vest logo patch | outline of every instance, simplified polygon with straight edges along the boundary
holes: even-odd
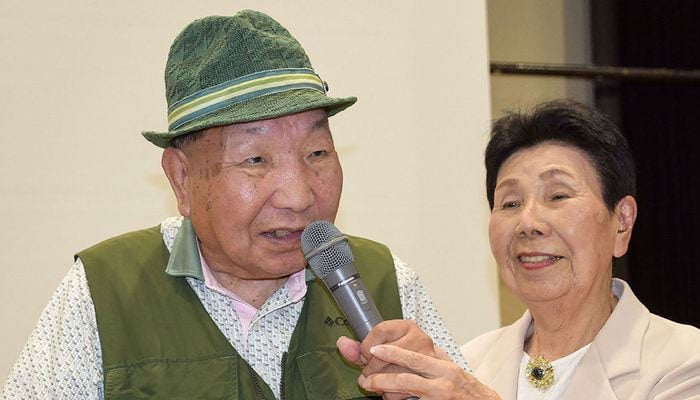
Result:
[[[331,316],[327,316],[324,322],[327,326],[332,327],[336,325],[343,326],[348,325],[347,319],[341,316],[340,316],[333,318]]]

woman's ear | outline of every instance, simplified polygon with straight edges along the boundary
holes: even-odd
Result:
[[[629,195],[622,198],[617,204],[615,210],[615,215],[618,226],[615,238],[614,255],[616,257],[622,257],[627,252],[637,214],[637,206],[635,198]]]
[[[189,169],[189,163],[186,154],[179,149],[171,147],[167,147],[163,153],[161,163],[163,169],[170,183],[178,203],[178,209],[181,215],[186,217],[190,217],[190,194],[188,189]]]

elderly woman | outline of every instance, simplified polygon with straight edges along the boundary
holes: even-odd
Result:
[[[543,104],[529,114],[510,114],[495,122],[485,155],[487,195],[492,212],[489,227],[490,244],[503,281],[529,307],[524,315],[512,325],[481,335],[461,348],[475,375],[467,374],[446,359],[437,359],[380,342],[403,328],[403,335],[416,334],[417,329],[402,321],[389,321],[362,343],[363,360],[373,358],[409,369],[414,374],[385,369],[377,372],[378,360],[366,368],[359,382],[367,390],[412,394],[427,399],[501,398],[508,399],[700,399],[700,329],[678,324],[650,313],[623,280],[611,278],[613,260],[626,254],[637,214],[634,165],[627,142],[610,121],[598,112],[576,102],[559,100]],[[357,359],[343,338],[338,346],[348,359]]]

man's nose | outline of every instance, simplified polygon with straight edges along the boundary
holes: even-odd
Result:
[[[289,209],[295,212],[303,212],[314,204],[315,198],[313,187],[313,174],[300,164],[294,166],[290,166],[281,171],[276,179],[277,183],[277,187],[272,199],[272,203],[274,207],[282,209]]]
[[[534,201],[530,201],[523,204],[516,227],[516,234],[520,237],[525,237],[532,238],[549,235],[550,231],[550,227],[546,221],[544,210],[541,205]]]

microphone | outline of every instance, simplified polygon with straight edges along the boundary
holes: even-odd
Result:
[[[324,283],[343,312],[353,331],[361,341],[365,339],[370,330],[383,320],[363,282],[354,264],[354,258],[350,249],[347,238],[331,222],[321,220],[310,223],[303,231],[301,237],[301,245],[304,256],[312,270]]]
[[[345,315],[353,331],[361,341],[365,339],[371,329],[383,320],[354,265],[354,258],[350,249],[347,238],[331,222],[320,220],[311,223],[303,231],[301,237],[301,245],[304,256],[312,270],[324,283]],[[412,396],[404,400],[418,400],[418,397]]]

